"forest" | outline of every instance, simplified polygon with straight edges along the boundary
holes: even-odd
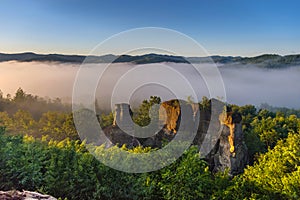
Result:
[[[277,109],[267,105],[260,109],[252,105],[239,106],[230,104],[231,110],[241,113],[245,141],[249,152],[250,162],[243,174],[232,177],[225,172],[214,173],[210,171],[207,163],[199,157],[197,146],[191,146],[180,158],[170,165],[158,171],[132,174],[118,171],[108,167],[97,160],[86,148],[86,142],[79,139],[74,123],[70,105],[62,103],[60,99],[46,99],[28,94],[20,88],[13,96],[9,95],[5,97],[0,92],[0,190],[28,190],[41,192],[62,199],[212,199],[300,199],[300,125],[299,110],[283,108]],[[135,122],[139,124],[147,123],[151,100],[145,100],[136,111]],[[112,112],[97,116],[102,127],[112,124],[113,118]],[[152,149],[139,147],[128,149],[125,145],[121,147],[133,153],[152,151]],[[206,97],[199,104],[204,106],[207,102]]]

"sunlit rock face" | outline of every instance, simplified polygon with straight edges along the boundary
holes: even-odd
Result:
[[[205,106],[197,103],[193,103],[180,100],[172,100],[161,103],[158,115],[158,126],[164,127],[155,133],[151,137],[145,138],[141,138],[135,137],[132,119],[132,112],[128,104],[117,104],[115,107],[115,115],[113,125],[105,128],[104,131],[111,142],[120,146],[124,145],[124,144],[130,148],[141,145],[145,147],[162,148],[162,141],[171,141],[180,131],[191,132],[196,131],[197,133],[193,141],[193,144],[198,146],[200,150],[203,143],[209,141],[211,147],[208,155],[203,159],[207,160],[210,166],[211,170],[215,172],[220,171],[225,171],[228,167],[230,175],[235,175],[243,172],[243,170],[248,163],[248,151],[244,142],[244,138],[242,130],[242,118],[239,113],[235,113],[223,111],[224,103],[215,99],[211,99]],[[125,127],[126,131],[120,127]],[[132,133],[128,134],[128,129]]]
[[[169,100],[171,101],[166,101],[162,103],[161,103],[159,111],[159,123],[163,125],[165,131],[170,135],[175,135],[177,132],[179,130],[183,132],[188,131],[186,132],[191,132],[193,127],[195,127],[195,117],[196,117],[199,110],[199,105],[196,103],[189,103],[185,101],[181,100]]]
[[[161,124],[165,125],[166,130],[167,130],[171,133],[176,133],[178,129],[180,116],[180,105],[178,100],[171,100],[162,103],[159,110],[159,120]]]

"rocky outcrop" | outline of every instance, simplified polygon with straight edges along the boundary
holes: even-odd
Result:
[[[220,114],[219,118],[220,122],[223,127],[219,140],[217,142],[215,147],[207,157],[208,163],[210,164],[210,168],[215,172],[220,171],[224,171],[229,168],[229,174],[234,176],[235,175],[242,173],[244,169],[248,163],[248,150],[244,142],[244,136],[242,130],[242,117],[239,113],[229,112],[225,112]]]
[[[180,110],[180,105],[178,100],[170,100],[172,101],[167,101],[162,103],[159,110],[159,115],[160,123],[164,124],[166,129],[171,133],[177,134],[176,133],[177,131],[179,126]]]
[[[57,200],[57,199],[49,195],[46,195],[35,192],[27,191],[19,192],[21,191],[12,190],[14,191],[0,191],[0,199],[3,200]]]
[[[125,144],[130,148],[137,146],[160,148],[162,147],[162,141],[171,141],[176,135],[178,131],[193,132],[197,132],[193,144],[198,146],[200,150],[200,154],[204,152],[205,158],[210,166],[211,170],[215,172],[229,170],[229,175],[235,175],[243,172],[243,170],[248,163],[248,153],[247,148],[244,142],[244,138],[242,130],[242,118],[240,114],[231,112],[223,112],[225,104],[215,99],[211,99],[206,106],[196,103],[190,103],[180,100],[172,100],[161,103],[159,111],[159,121],[157,126],[163,123],[163,128],[154,133],[149,137],[143,138],[136,137],[136,130],[131,118],[132,114],[131,110],[128,104],[116,104],[115,119],[113,125],[105,128],[104,132],[108,138],[112,143],[121,146]]]

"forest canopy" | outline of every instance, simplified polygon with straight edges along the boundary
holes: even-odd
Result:
[[[294,110],[283,110],[276,112],[264,109],[258,109],[252,105],[239,106],[235,105],[229,105],[233,111],[241,113],[245,141],[249,151],[250,163],[243,174],[238,175],[233,178],[226,173],[214,173],[210,171],[207,162],[200,158],[196,145],[192,146],[174,163],[158,171],[139,174],[130,174],[114,170],[104,165],[98,161],[87,151],[85,142],[80,141],[75,128],[70,107],[58,100],[47,100],[26,93],[20,88],[15,95],[6,97],[0,96],[0,190],[22,189],[37,191],[50,194],[53,196],[71,199],[300,199],[300,119]],[[135,112],[134,119],[138,124],[144,125],[149,123],[149,108],[155,103],[160,103],[160,98],[153,97],[149,100],[145,100]],[[112,124],[113,113],[98,115],[100,123],[103,127]],[[134,153],[150,151],[141,147],[129,150]],[[203,107],[208,103],[205,97],[200,103]]]

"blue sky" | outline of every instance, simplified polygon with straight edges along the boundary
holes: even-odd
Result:
[[[8,53],[25,52],[77,54],[88,54],[93,47],[110,36],[129,29],[143,27],[162,27],[176,30],[190,36],[203,46],[210,54],[252,56],[267,53],[275,53],[284,55],[300,53],[300,1],[294,0],[279,1],[275,0],[211,0],[185,1],[155,0],[148,1],[144,0],[105,1],[51,0],[27,0],[22,1],[16,0],[0,0],[0,52]]]

